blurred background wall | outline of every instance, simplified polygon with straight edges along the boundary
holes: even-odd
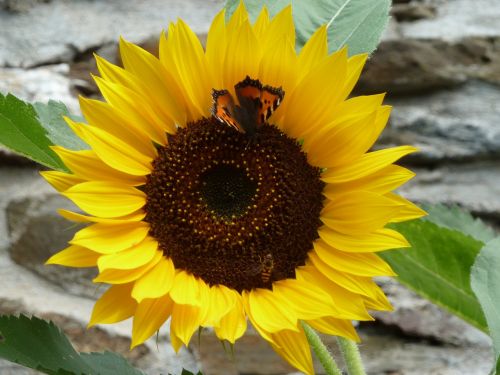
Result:
[[[388,93],[386,102],[394,106],[390,122],[376,148],[405,144],[418,145],[422,152],[403,160],[418,176],[399,192],[416,202],[458,204],[499,229],[500,220],[500,0],[395,0],[390,24],[377,51],[371,56],[355,94]],[[92,351],[109,349],[120,352],[149,374],[178,373],[182,366],[192,370],[202,368],[208,374],[288,374],[294,372],[258,337],[251,332],[236,344],[234,361],[227,355],[211,333],[203,333],[199,346],[195,337],[192,347],[176,356],[166,342],[165,329],[161,333],[157,349],[154,340],[129,352],[130,323],[84,330],[94,301],[103,291],[90,282],[94,274],[93,270],[70,270],[42,264],[51,254],[63,248],[77,228],[56,215],[56,208],[72,207],[56,194],[38,175],[39,167],[0,148],[0,314],[26,312],[52,319],[66,331],[80,350]],[[0,93],[10,92],[28,101],[62,100],[74,113],[78,113],[77,95],[99,97],[88,72],[96,73],[93,52],[119,64],[116,42],[121,35],[156,54],[158,33],[179,16],[204,40],[212,18],[223,5],[222,0],[101,0],[0,0]],[[486,374],[490,367],[490,343],[486,336],[391,281],[380,280],[395,306],[394,314],[377,314],[378,321],[359,326],[363,342],[361,349],[371,374]],[[0,360],[0,374],[35,374]]]

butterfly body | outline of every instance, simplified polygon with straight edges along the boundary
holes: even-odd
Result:
[[[284,91],[280,88],[276,88],[269,86],[263,86],[259,80],[255,80],[247,76],[244,80],[235,85],[236,101],[228,90],[213,90],[212,94],[213,102],[212,115],[220,121],[242,133],[246,134],[251,138],[255,136],[259,127],[265,124],[272,114],[279,106],[284,97]]]

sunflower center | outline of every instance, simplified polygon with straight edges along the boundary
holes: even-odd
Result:
[[[176,268],[185,270],[202,279],[210,285],[221,284],[238,291],[260,288],[271,288],[272,282],[286,278],[295,278],[295,268],[304,264],[313,242],[318,236],[317,230],[321,223],[319,218],[322,207],[322,192],[324,184],[320,179],[320,170],[308,164],[306,156],[296,141],[284,134],[273,125],[266,124],[259,127],[251,137],[210,118],[191,123],[170,137],[166,146],[159,147],[158,156],[153,163],[153,169],[145,186],[145,192],[147,196],[145,220],[150,223],[150,234],[157,240],[163,253],[172,259]]]
[[[200,176],[201,185],[200,188],[201,195],[206,203],[208,209],[218,216],[231,218],[242,215],[250,204],[256,192],[257,186],[255,182],[250,180],[243,170],[230,166],[223,165],[214,167]]]

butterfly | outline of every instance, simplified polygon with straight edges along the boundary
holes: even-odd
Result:
[[[279,88],[272,87],[267,85],[263,86],[259,80],[247,76],[244,80],[238,83],[234,86],[237,99],[237,104],[228,90],[212,90],[213,103],[212,114],[215,118],[240,132],[252,137],[256,134],[259,127],[266,123],[274,111],[278,108],[282,101],[285,94],[281,87]]]

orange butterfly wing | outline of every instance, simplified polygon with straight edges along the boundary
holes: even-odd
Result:
[[[257,128],[265,124],[272,114],[280,105],[284,97],[285,92],[281,88],[275,88],[267,85],[263,87],[260,81],[252,79],[248,76],[243,80],[234,86],[238,102],[237,104],[228,90],[212,90],[213,103],[212,115],[220,121],[230,126],[243,133],[255,134]]]
[[[212,92],[213,102],[212,115],[218,119],[219,121],[223,122],[241,132],[245,132],[238,122],[233,118],[232,112],[233,113],[235,104],[233,99],[231,95],[228,90],[217,90],[213,89]]]
[[[274,111],[278,108],[282,101],[284,97],[284,91],[280,88],[275,88],[270,86],[266,86],[262,88],[260,99],[260,106],[258,114],[258,125],[264,124],[271,116]]]

